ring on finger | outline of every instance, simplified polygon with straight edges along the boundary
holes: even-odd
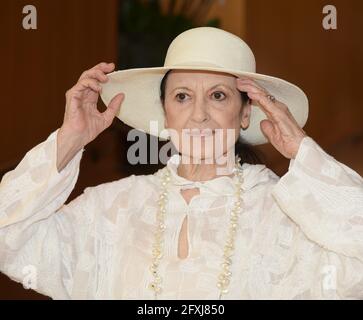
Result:
[[[276,100],[276,99],[273,95],[269,94],[267,94],[266,97],[271,101],[274,103]]]

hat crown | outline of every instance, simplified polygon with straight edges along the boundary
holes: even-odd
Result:
[[[218,28],[210,27],[198,27],[186,31],[178,35],[170,44],[165,58],[164,67],[172,68],[174,66],[201,66],[218,67],[237,71],[252,72],[256,72],[256,64],[254,55],[251,49],[242,39],[233,34]]]

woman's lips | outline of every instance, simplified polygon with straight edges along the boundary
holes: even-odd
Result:
[[[214,135],[215,131],[214,129],[184,129],[185,134],[192,137],[208,137]]]

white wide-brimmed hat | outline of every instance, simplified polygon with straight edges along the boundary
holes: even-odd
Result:
[[[163,67],[137,68],[116,71],[108,74],[109,81],[102,84],[101,98],[107,106],[113,97],[121,92],[125,93],[125,98],[117,117],[127,125],[159,137],[164,140],[166,138],[160,133],[165,132],[164,123],[164,112],[160,98],[160,82],[168,70],[176,69],[215,71],[232,74],[238,77],[250,78],[254,80],[278,100],[287,105],[290,111],[301,127],[305,125],[308,115],[308,100],[306,94],[297,86],[282,79],[262,74],[256,73],[256,64],[254,54],[248,45],[238,36],[218,28],[208,27],[198,27],[186,31],[178,35],[169,46]],[[249,127],[245,130],[241,130],[240,135],[247,142],[254,145],[266,143],[267,141],[260,128],[260,122],[267,117],[259,106],[252,104],[252,109]],[[157,121],[157,130],[150,130],[150,121]]]

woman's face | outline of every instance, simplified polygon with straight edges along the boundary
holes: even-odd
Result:
[[[250,110],[251,106],[247,104],[242,109],[242,99],[236,85],[236,77],[228,74],[208,71],[174,70],[168,75],[165,90],[165,126],[170,132],[171,140],[179,152],[186,156],[195,160],[214,160],[234,149],[234,145],[239,135],[241,126],[245,129],[249,124]]]

